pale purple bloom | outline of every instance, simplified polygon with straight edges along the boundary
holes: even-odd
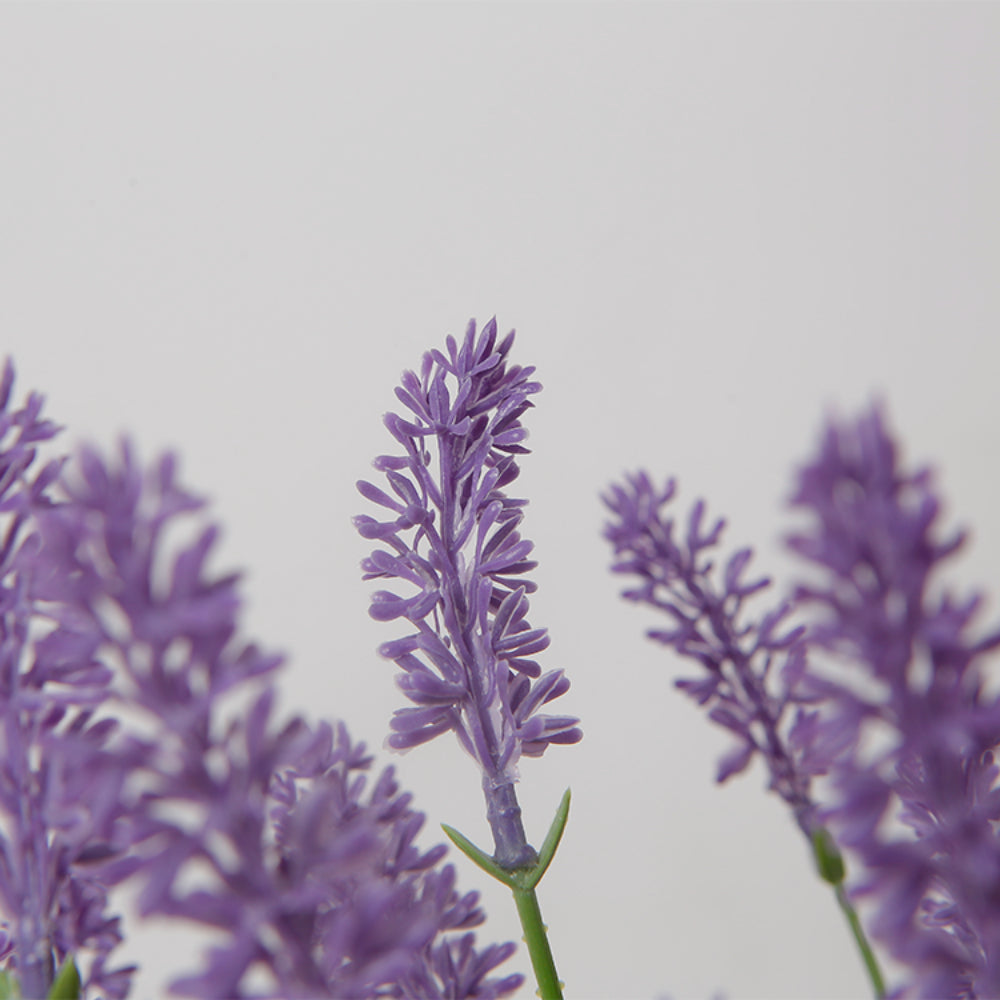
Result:
[[[720,781],[741,769],[758,752],[769,767],[772,785],[792,807],[805,833],[823,823],[863,866],[853,893],[871,896],[875,907],[871,930],[909,972],[893,996],[980,998],[1000,996],[1000,768],[993,757],[1000,738],[1000,701],[986,686],[986,654],[1000,646],[1000,632],[977,638],[971,626],[980,598],[957,599],[937,587],[937,567],[964,541],[960,534],[942,538],[936,526],[940,507],[928,471],[903,472],[878,408],[852,424],[828,427],[818,457],[802,470],[793,504],[814,516],[809,529],[790,538],[791,547],[818,569],[811,583],[798,588],[794,606],[784,602],[757,620],[742,615],[744,601],[767,585],[767,580],[742,581],[750,550],[742,550],[716,569],[712,556],[724,522],[703,528],[704,506],[696,503],[683,533],[665,511],[674,494],[673,482],[660,491],[643,472],[610,490],[605,499],[614,516],[605,531],[616,552],[615,570],[637,578],[625,597],[664,611],[674,625],[649,635],[702,664],[704,676],[678,682],[740,741],[720,767]],[[833,802],[817,805],[811,779],[829,773]],[[791,612],[819,611],[807,631],[782,626]]]
[[[625,599],[654,608],[670,620],[670,628],[649,630],[648,636],[700,665],[702,674],[676,681],[677,687],[708,709],[710,719],[736,737],[736,744],[718,765],[717,780],[722,782],[744,770],[757,755],[769,769],[770,785],[790,806],[802,831],[810,836],[817,825],[811,779],[825,770],[827,761],[813,754],[812,733],[817,718],[800,686],[807,666],[803,627],[790,627],[787,621],[792,609],[788,602],[779,603],[754,617],[744,606],[748,600],[769,586],[768,578],[744,579],[753,552],[746,547],[732,554],[723,566],[715,563],[725,521],[720,519],[706,526],[704,502],[695,503],[684,527],[677,525],[668,510],[676,491],[673,479],[660,488],[642,471],[611,487],[603,498],[612,515],[603,532],[615,551],[612,570],[635,581],[623,593]]]
[[[218,527],[197,523],[205,504],[180,485],[170,455],[144,470],[126,442],[114,460],[87,448],[62,473],[63,459],[35,467],[35,445],[54,436],[55,426],[41,419],[39,396],[17,410],[8,407],[13,374],[8,363],[0,388],[0,914],[0,956],[25,997],[44,997],[62,961],[73,959],[83,971],[83,996],[125,997],[133,969],[111,967],[108,954],[121,939],[120,921],[104,914],[108,889],[126,879],[137,881],[139,911],[200,922],[217,934],[202,967],[174,981],[173,990],[194,996],[370,997],[414,995],[410,982],[430,996],[500,998],[519,988],[522,976],[491,976],[514,946],[476,948],[470,929],[484,921],[476,893],[459,895],[452,866],[441,867],[442,845],[420,851],[415,842],[423,822],[388,770],[368,786],[371,759],[343,728],[276,720],[273,676],[280,659],[238,639],[238,575],[210,571]]]
[[[93,661],[87,643],[43,634],[45,618],[39,595],[38,537],[33,533],[37,520],[52,508],[51,488],[62,464],[58,459],[37,467],[36,447],[53,438],[59,428],[41,417],[43,398],[33,393],[19,409],[11,405],[14,370],[7,361],[0,386],[0,754],[0,957],[7,959],[25,997],[45,996],[61,963],[75,956],[82,970],[84,994],[120,997],[127,992],[131,969],[109,967],[109,955],[121,938],[119,920],[106,914],[107,888],[96,872],[102,860],[114,853],[108,842],[121,810],[120,796],[123,769],[109,760],[106,747],[116,725],[93,714],[105,698],[112,673]]]
[[[280,773],[271,791],[278,804],[274,812],[283,876],[315,893],[321,904],[316,912],[312,934],[332,996],[367,996],[375,986],[378,996],[461,997],[489,998],[509,995],[524,982],[520,973],[493,980],[487,974],[513,954],[515,945],[491,946],[480,953],[469,930],[485,920],[475,892],[458,895],[453,867],[438,864],[447,850],[440,844],[423,853],[413,841],[425,819],[410,807],[411,795],[400,792],[391,768],[385,769],[368,792],[364,775],[372,763],[362,744],[351,744],[342,725],[332,741],[328,728],[295,767]],[[453,931],[466,931],[457,937],[446,934]]]
[[[238,639],[238,576],[209,571],[217,527],[202,527],[187,545],[174,553],[166,539],[191,523],[204,505],[178,483],[174,460],[168,456],[144,471],[127,443],[113,462],[90,450],[82,452],[75,475],[61,481],[67,501],[39,517],[41,546],[35,560],[56,627],[50,639],[79,642],[97,662],[114,665],[114,704],[139,713],[114,745],[118,758],[128,766],[127,815],[117,832],[130,846],[129,869],[111,862],[102,869],[110,882],[129,875],[140,880],[139,911],[197,921],[223,933],[200,970],[174,981],[174,990],[193,996],[371,997],[388,995],[434,960],[443,933],[482,922],[475,895],[457,896],[452,869],[439,867],[443,846],[422,853],[413,842],[424,818],[412,810],[388,771],[366,792],[367,756],[344,729],[275,721],[272,675],[281,659]]]
[[[515,456],[526,453],[521,416],[532,404],[529,397],[542,387],[531,379],[534,369],[507,365],[513,331],[498,343],[494,319],[477,335],[471,322],[461,345],[448,336],[446,355],[435,349],[425,354],[419,375],[407,370],[396,393],[411,415],[386,414],[385,423],[404,454],[378,457],[373,464],[385,475],[390,493],[364,480],[357,485],[364,496],[388,512],[385,522],[363,514],[354,520],[361,535],[382,543],[363,563],[365,578],[398,579],[404,592],[380,590],[373,594],[370,612],[376,620],[407,619],[417,631],[382,646],[380,652],[402,668],[398,684],[414,706],[395,712],[389,745],[404,750],[451,730],[480,766],[500,863],[513,867],[530,861],[513,790],[519,756],[540,756],[551,743],[575,743],[582,736],[575,717],[542,715],[538,709],[568,691],[569,682],[560,669],[543,674],[534,657],[549,645],[547,633],[528,624],[528,595],[536,586],[524,576],[537,564],[530,559],[533,544],[518,533],[526,501],[509,497],[504,490],[519,476]]]
[[[906,993],[923,997],[1000,997],[1000,792],[994,750],[1000,740],[1000,701],[987,688],[987,654],[1000,644],[1000,632],[978,637],[972,627],[979,596],[958,600],[940,586],[939,567],[964,542],[961,534],[941,535],[939,505],[928,469],[905,471],[879,410],[874,408],[854,422],[828,426],[818,456],[801,470],[793,504],[812,515],[808,529],[790,538],[791,547],[819,570],[818,580],[800,588],[800,598],[819,613],[811,638],[834,653],[836,666],[809,681],[826,706],[816,739],[840,751],[833,771],[835,798],[828,819],[840,842],[861,856],[867,874],[861,887],[877,904],[872,930],[910,970]]]
[[[465,1000],[469,998],[496,999],[510,994],[521,986],[523,979],[518,973],[500,978],[488,978],[491,973],[514,953],[516,946],[510,942],[503,945],[492,945],[481,951],[476,950],[474,934],[468,933],[458,937],[451,937],[435,947],[419,969],[406,980],[401,991],[397,995],[401,997],[418,997],[422,1000]]]

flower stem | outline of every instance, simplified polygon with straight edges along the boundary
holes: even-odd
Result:
[[[487,818],[493,833],[495,845],[494,859],[503,868],[509,870],[531,867],[538,861],[538,855],[526,840],[520,809],[513,783],[494,785],[491,779],[484,775],[483,788],[487,806]]]
[[[836,898],[849,923],[856,943],[863,960],[874,990],[876,1000],[882,1000],[885,996],[885,984],[876,957],[867,939],[856,912],[849,900],[842,884],[835,886]]]
[[[513,894],[538,987],[537,993],[541,1000],[563,1000],[562,984],[558,977],[551,949],[547,937],[546,926],[543,922],[536,894],[533,888],[525,890],[514,888]]]
[[[873,988],[876,1000],[882,1000],[885,996],[885,984],[875,955],[868,941],[856,912],[848,897],[844,887],[845,867],[843,857],[828,831],[822,827],[817,827],[812,834],[812,842],[814,858],[821,878],[834,888],[837,901],[847,919]]]
[[[538,986],[537,995],[544,1000],[563,1000],[562,984],[559,979],[535,892],[535,888],[550,864],[561,839],[568,817],[571,793],[568,789],[562,799],[534,864],[512,869],[504,867],[452,827],[442,824],[442,829],[455,846],[486,873],[511,888]]]

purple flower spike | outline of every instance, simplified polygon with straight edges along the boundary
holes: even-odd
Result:
[[[817,458],[802,469],[793,503],[813,516],[809,530],[790,538],[790,546],[819,570],[818,582],[800,588],[800,597],[822,615],[812,637],[831,651],[839,667],[810,682],[827,706],[817,727],[817,739],[842,750],[832,771],[835,797],[828,819],[839,840],[860,855],[868,876],[858,890],[871,894],[877,905],[872,930],[910,970],[906,996],[963,998],[1000,996],[1000,798],[995,750],[1000,740],[1000,700],[986,690],[986,654],[1000,646],[1000,632],[977,638],[971,629],[979,598],[957,600],[939,587],[938,568],[963,543],[961,534],[942,536],[938,524],[940,506],[928,470],[904,471],[878,407],[852,423],[828,426]]]
[[[203,505],[179,483],[174,460],[167,456],[146,470],[126,444],[117,459],[107,460],[94,451],[83,452],[76,475],[61,482],[67,501],[41,516],[36,560],[54,630],[46,638],[68,657],[75,645],[83,661],[113,664],[109,709],[124,705],[135,724],[116,733],[105,765],[127,775],[113,799],[129,807],[106,841],[130,845],[128,864],[98,855],[108,885],[130,876],[139,882],[139,912],[195,921],[220,933],[200,969],[171,983],[172,991],[203,998],[265,996],[296,998],[406,996],[403,984],[423,976],[451,934],[482,923],[477,894],[458,895],[451,866],[441,867],[444,846],[420,850],[415,842],[423,822],[388,770],[369,786],[371,759],[342,727],[308,727],[301,719],[277,722],[272,677],[281,660],[238,639],[238,575],[209,570],[217,527],[205,526],[178,552],[167,546],[167,538],[186,531]],[[492,980],[482,979],[483,996],[507,995],[521,983],[515,976],[498,992]]]
[[[99,876],[101,862],[115,857],[114,832],[122,814],[120,796],[125,770],[106,750],[115,728],[113,721],[95,719],[95,709],[106,699],[111,672],[93,660],[93,645],[77,634],[44,634],[48,627],[40,591],[47,577],[38,562],[37,520],[55,505],[50,492],[63,460],[36,467],[36,445],[54,438],[58,427],[41,417],[43,398],[33,393],[18,410],[11,406],[14,370],[7,360],[0,383],[0,760],[0,960],[7,961],[25,997],[47,996],[59,966],[72,956],[82,973],[82,995],[121,998],[127,993],[132,968],[110,968],[109,955],[122,938],[118,919],[106,915],[107,888]]]
[[[461,346],[449,336],[446,356],[435,349],[425,354],[419,375],[406,371],[395,394],[411,413],[405,418],[390,412],[384,422],[405,453],[377,458],[374,466],[385,474],[389,492],[364,480],[357,485],[363,496],[386,511],[384,521],[362,514],[354,522],[361,535],[382,543],[362,564],[366,579],[393,579],[403,582],[402,592],[379,590],[372,595],[370,614],[378,620],[407,619],[418,631],[384,645],[379,651],[402,669],[398,684],[414,706],[395,712],[388,744],[406,750],[451,730],[480,766],[500,863],[511,867],[530,862],[533,852],[525,848],[513,786],[520,756],[540,756],[550,744],[576,743],[582,736],[576,718],[538,714],[541,707],[564,693],[570,685],[560,669],[544,674],[534,657],[548,646],[547,630],[530,627],[527,596],[536,586],[524,576],[537,564],[529,558],[534,545],[518,532],[526,501],[509,497],[504,491],[518,476],[516,456],[527,453],[520,418],[541,386],[530,379],[534,369],[506,365],[514,332],[498,343],[494,319],[478,335],[471,322]]]
[[[626,599],[655,608],[672,620],[671,628],[648,631],[648,636],[701,665],[702,675],[677,681],[677,687],[708,709],[710,719],[736,736],[736,746],[719,764],[717,779],[720,783],[743,771],[757,754],[766,762],[771,787],[789,804],[803,833],[810,837],[816,825],[815,807],[810,788],[812,776],[823,772],[827,763],[812,753],[811,730],[815,723],[810,700],[799,687],[807,664],[802,628],[789,628],[786,622],[792,607],[782,602],[760,618],[744,620],[744,602],[770,585],[768,579],[745,580],[744,575],[752,554],[750,548],[736,551],[721,570],[716,570],[712,552],[719,544],[725,521],[705,526],[705,506],[700,500],[691,511],[686,528],[681,530],[665,511],[676,493],[673,479],[659,490],[644,471],[609,489],[603,500],[613,515],[603,533],[614,549],[613,571],[634,578],[635,584],[622,593]]]

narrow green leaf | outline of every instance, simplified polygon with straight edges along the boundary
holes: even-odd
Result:
[[[538,996],[544,1000],[562,1000],[562,983],[558,977],[546,931],[535,892],[535,887],[546,872],[560,843],[568,818],[571,793],[568,788],[562,798],[544,841],[537,862],[530,867],[513,870],[506,870],[458,831],[443,823],[442,829],[451,842],[477,866],[491,876],[512,889],[538,987]]]
[[[538,862],[524,877],[523,888],[532,889],[538,884],[545,873],[552,860],[561,840],[568,818],[571,795],[571,790],[567,789],[563,796],[541,848]]]
[[[487,873],[512,889],[520,887],[519,872],[507,871],[497,864],[494,859],[481,850],[457,830],[443,823],[441,828],[452,843],[475,864]]]
[[[78,1000],[80,993],[80,976],[72,956],[67,956],[49,992],[47,1000]]]
[[[13,1000],[20,997],[20,990],[18,981],[11,973],[5,970],[0,970],[0,1000]]]
[[[502,883],[513,889],[525,891],[534,889],[542,878],[551,863],[564,831],[568,818],[571,795],[570,789],[566,789],[542,846],[538,861],[529,868],[510,870],[502,868],[494,859],[479,848],[458,831],[446,824],[442,824],[443,831],[455,846],[481,869]]]

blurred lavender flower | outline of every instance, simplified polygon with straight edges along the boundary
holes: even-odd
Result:
[[[436,349],[425,354],[419,377],[407,370],[395,393],[414,418],[386,414],[385,425],[404,450],[403,456],[380,456],[373,465],[385,474],[393,496],[367,481],[358,482],[362,495],[390,512],[391,520],[381,522],[365,514],[354,519],[360,534],[383,544],[362,563],[366,579],[396,578],[418,589],[407,596],[381,590],[373,593],[370,614],[379,621],[406,617],[418,631],[381,647],[380,652],[403,669],[398,684],[415,707],[396,711],[388,744],[406,750],[451,729],[481,768],[498,863],[511,868],[533,862],[535,853],[526,845],[513,786],[519,756],[540,756],[551,743],[574,743],[582,737],[575,717],[539,715],[539,708],[568,691],[569,682],[560,669],[543,674],[533,657],[549,645],[546,630],[529,626],[527,596],[536,586],[523,576],[537,564],[529,559],[533,545],[517,532],[526,501],[508,497],[503,491],[520,473],[514,457],[527,452],[520,418],[541,386],[530,379],[534,368],[506,367],[513,331],[497,344],[495,319],[477,336],[471,322],[461,347],[449,336],[447,357]]]
[[[788,601],[776,605],[760,618],[744,620],[744,602],[769,586],[769,579],[744,580],[753,551],[746,547],[733,554],[719,573],[711,554],[719,544],[725,522],[721,519],[704,528],[705,504],[699,500],[689,514],[686,531],[675,533],[675,521],[665,512],[676,491],[673,479],[660,490],[643,471],[610,488],[603,498],[612,515],[603,532],[615,551],[612,571],[636,578],[636,584],[622,592],[626,599],[658,609],[672,619],[672,628],[651,630],[646,635],[701,665],[705,675],[676,681],[676,686],[709,710],[709,717],[737,737],[737,745],[719,764],[717,779],[720,783],[743,771],[758,754],[769,770],[770,786],[789,804],[802,831],[811,838],[816,827],[816,807],[811,788],[812,777],[824,772],[829,761],[814,754],[813,739],[816,715],[800,684],[807,668],[803,627],[789,628],[786,622],[793,608]]]
[[[819,583],[800,588],[800,598],[822,614],[811,638],[831,650],[840,665],[835,673],[809,678],[810,689],[827,705],[815,736],[836,759],[830,822],[842,843],[859,854],[868,875],[861,888],[877,902],[873,931],[911,971],[906,993],[922,997],[1000,997],[1000,792],[994,750],[1000,740],[1000,700],[986,688],[986,653],[1000,646],[1000,631],[977,639],[971,628],[980,597],[957,600],[937,584],[939,567],[963,543],[963,535],[941,536],[937,525],[940,506],[928,470],[903,471],[878,407],[852,423],[828,426],[818,456],[801,471],[793,504],[812,514],[810,529],[790,538],[790,546],[820,570]],[[850,664],[861,666],[861,682],[851,673]]]
[[[278,775],[271,791],[278,804],[273,813],[283,874],[291,880],[300,879],[317,891],[320,905],[312,938],[322,944],[322,964],[335,996],[365,996],[379,983],[378,996],[438,998],[492,998],[510,995],[524,981],[520,973],[493,980],[487,976],[515,952],[513,943],[476,950],[474,933],[444,937],[446,932],[467,930],[484,922],[476,892],[457,894],[454,867],[438,865],[447,849],[441,844],[422,854],[413,842],[425,818],[410,808],[411,795],[400,793],[391,768],[385,769],[366,797],[364,772],[372,765],[363,744],[351,744],[343,725],[332,740],[329,728],[295,766]]]
[[[54,628],[48,641],[85,648],[91,659],[114,666],[114,707],[141,716],[115,743],[116,759],[128,765],[128,809],[116,836],[131,847],[128,864],[107,863],[102,873],[110,884],[132,874],[141,880],[140,912],[196,920],[221,934],[201,971],[175,981],[173,989],[192,996],[372,997],[404,995],[408,980],[431,976],[449,996],[503,996],[519,986],[520,976],[495,981],[485,977],[512,949],[486,949],[467,993],[455,992],[461,973],[438,969],[440,949],[452,947],[442,934],[481,923],[476,894],[457,896],[452,869],[439,867],[443,846],[422,854],[413,843],[423,821],[386,771],[366,797],[363,773],[371,765],[362,747],[351,743],[345,728],[309,727],[297,718],[280,726],[273,721],[275,692],[270,680],[281,659],[237,640],[237,575],[212,575],[207,568],[218,530],[209,525],[171,559],[165,536],[183,530],[203,504],[179,485],[171,456],[144,473],[127,444],[113,463],[90,450],[82,452],[76,477],[62,480],[66,501],[41,515],[36,563]]]
[[[493,1000],[509,995],[519,989],[524,978],[518,974],[509,975],[499,979],[488,979],[488,974],[513,954],[516,946],[510,942],[503,945],[492,945],[480,952],[475,948],[475,935],[468,933],[458,937],[451,937],[435,947],[412,976],[406,981],[402,990],[394,995],[432,1000],[464,1000],[474,998]]]
[[[50,489],[63,463],[58,459],[36,468],[36,446],[55,437],[57,426],[41,417],[43,398],[33,393],[19,410],[11,407],[14,372],[8,359],[0,384],[0,689],[0,910],[4,918],[0,935],[0,959],[6,959],[25,997],[42,997],[48,994],[58,968],[68,959],[84,960],[83,992],[117,998],[126,994],[132,969],[108,967],[109,954],[122,939],[118,919],[106,915],[107,888],[95,872],[101,860],[114,853],[109,844],[121,811],[122,767],[110,761],[106,748],[115,723],[95,720],[94,711],[106,698],[111,673],[91,659],[89,646],[73,634],[49,635],[39,603],[38,536],[32,533],[37,518],[53,508]]]

